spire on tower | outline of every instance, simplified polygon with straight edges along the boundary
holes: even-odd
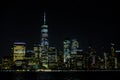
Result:
[[[46,13],[44,11],[44,26],[46,23]]]

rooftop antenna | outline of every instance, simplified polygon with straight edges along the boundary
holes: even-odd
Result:
[[[44,11],[44,26],[46,23],[46,13]]]

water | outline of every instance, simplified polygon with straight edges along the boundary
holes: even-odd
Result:
[[[95,80],[99,80],[97,79],[106,80],[104,79],[109,80],[109,79],[112,80],[110,79],[114,80],[120,77],[119,76],[119,75],[116,74],[120,74],[120,73],[115,74],[115,72],[1,72],[0,75],[0,80],[9,80],[7,79],[12,80],[92,80],[90,79]]]

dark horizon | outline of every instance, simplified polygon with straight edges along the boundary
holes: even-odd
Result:
[[[60,2],[61,1],[56,2],[57,4],[47,2],[45,3],[41,3],[41,4],[36,1],[30,2],[18,2],[14,3],[10,2],[5,2],[2,10],[1,17],[0,31],[0,35],[2,38],[0,39],[1,43],[0,51],[1,55],[0,56],[2,57],[8,54],[10,46],[15,41],[25,41],[26,43],[31,45],[41,40],[41,26],[43,23],[43,14],[45,10],[47,17],[47,22],[49,29],[49,38],[50,46],[55,46],[53,47],[61,48],[62,46],[62,41],[67,38],[73,39],[75,38],[79,41],[80,45],[80,48],[84,48],[83,49],[87,48],[90,43],[93,47],[97,48],[101,48],[103,46],[109,46],[111,42],[115,43],[118,50],[120,46],[119,47],[120,42],[119,35],[119,23],[118,19],[119,17],[118,13],[113,6],[112,1],[106,2],[98,2],[94,0],[90,1],[85,2],[87,1],[78,1]]]

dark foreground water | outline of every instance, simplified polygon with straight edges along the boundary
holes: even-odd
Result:
[[[120,79],[120,72],[0,72],[0,80],[114,80],[118,79],[116,80]]]

